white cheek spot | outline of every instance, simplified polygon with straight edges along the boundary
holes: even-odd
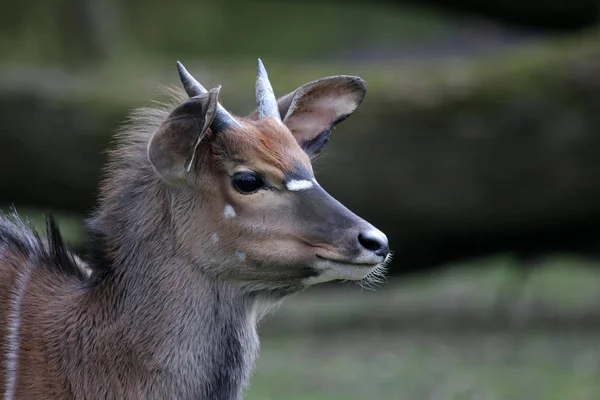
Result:
[[[213,233],[211,236],[211,237],[213,244],[217,244],[219,240],[219,237],[217,233]]]
[[[224,217],[227,219],[235,217],[236,215],[235,211],[231,205],[226,205],[224,208]]]
[[[313,187],[313,182],[309,180],[291,180],[286,183],[286,185],[287,189],[291,191],[297,191],[309,189]]]
[[[236,251],[235,256],[236,254],[236,256],[240,261],[244,261],[246,257],[245,253],[240,251]]]

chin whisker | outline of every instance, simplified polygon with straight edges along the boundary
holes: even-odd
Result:
[[[361,280],[355,281],[354,282],[364,289],[369,290],[375,290],[382,284],[387,280],[386,274],[387,268],[393,257],[391,252],[382,263],[377,265],[366,277]]]

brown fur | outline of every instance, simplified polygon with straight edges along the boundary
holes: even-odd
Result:
[[[233,159],[258,170],[266,170],[283,181],[284,175],[290,173],[299,168],[303,168],[312,172],[310,160],[306,153],[299,147],[294,138],[282,124],[274,120],[253,121],[249,120],[243,121],[243,128],[230,130],[215,145],[214,153],[221,156],[216,159],[221,163]]]
[[[7,392],[7,377],[16,377],[13,399],[241,399],[258,349],[256,324],[264,312],[286,296],[304,288],[311,279],[326,273],[318,269],[319,252],[333,259],[359,263],[367,253],[357,243],[357,233],[373,228],[317,187],[305,193],[286,191],[286,177],[301,173],[305,180],[313,178],[309,157],[284,124],[273,120],[240,119],[241,127],[218,133],[195,131],[195,124],[168,125],[172,108],[139,110],[122,130],[101,187],[97,211],[89,221],[90,249],[83,263],[66,251],[56,227],[50,221],[47,239],[41,239],[25,223],[0,220],[0,346],[4,358],[0,368],[0,390]],[[184,154],[200,133],[191,171],[176,183],[162,181],[149,160],[148,146],[156,132],[169,133],[174,126],[180,127],[172,134],[189,144],[173,143],[178,155]],[[248,195],[238,193],[231,185],[231,175],[240,168],[257,172],[275,188]],[[7,370],[16,331],[15,375]],[[207,103],[196,99],[194,107],[201,112]],[[168,152],[171,138],[167,137],[164,144]],[[183,157],[172,157],[178,164]],[[230,208],[236,216],[226,214]]]

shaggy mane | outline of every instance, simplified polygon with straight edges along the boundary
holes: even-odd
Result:
[[[152,136],[174,108],[189,97],[184,91],[174,86],[164,86],[159,88],[159,93],[167,97],[165,101],[152,101],[154,107],[144,107],[133,110],[130,114],[116,131],[111,149],[107,151],[108,159],[103,169],[103,176],[100,186],[97,206],[93,216],[86,221],[87,233],[87,249],[85,258],[91,269],[96,280],[100,280],[107,275],[114,260],[111,242],[115,233],[105,231],[105,225],[100,221],[106,219],[114,219],[123,205],[129,203],[141,186],[158,179],[152,168],[147,155],[148,144]]]
[[[51,267],[56,271],[66,276],[74,277],[82,282],[88,281],[89,277],[83,265],[77,262],[75,255],[70,252],[65,244],[57,224],[53,216],[48,214],[45,218],[45,228],[46,234],[43,238],[29,220],[24,220],[14,212],[8,215],[0,215],[0,251],[2,247],[9,250],[17,251],[26,258]]]

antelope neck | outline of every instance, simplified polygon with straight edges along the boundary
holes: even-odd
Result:
[[[134,256],[124,257],[123,265],[113,266],[113,272],[83,296],[79,318],[84,318],[88,326],[92,325],[96,328],[88,331],[91,336],[92,348],[113,349],[118,346],[131,358],[129,368],[139,369],[140,374],[149,374],[143,378],[152,382],[153,389],[162,388],[161,393],[171,393],[176,399],[178,394],[186,398],[208,398],[239,399],[248,380],[258,349],[255,303],[251,296],[228,284],[206,277],[199,279],[201,273],[175,257],[159,256],[160,250],[141,248],[136,250]],[[88,354],[74,354],[73,349],[62,352],[73,366],[82,360],[89,360],[95,369],[128,367],[109,365],[101,366],[103,359],[115,360],[111,357],[96,359]]]

